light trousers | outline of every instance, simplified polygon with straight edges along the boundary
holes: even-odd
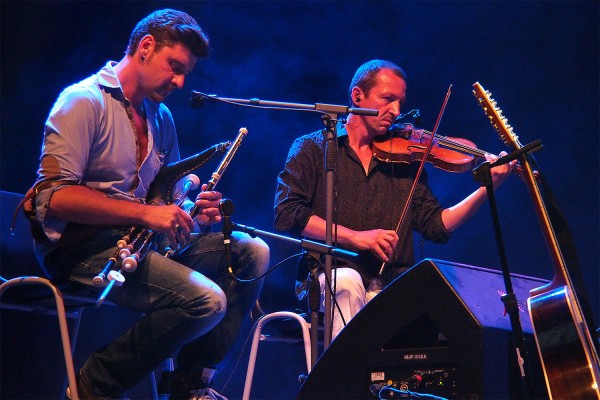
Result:
[[[365,289],[360,275],[356,270],[349,268],[335,268],[332,273],[332,287],[335,291],[335,301],[332,301],[333,314],[332,321],[332,341],[351,319],[376,295],[382,290],[383,286],[382,282],[377,278],[373,278],[368,288]],[[321,311],[325,312],[325,274],[321,273],[319,277],[321,292]]]

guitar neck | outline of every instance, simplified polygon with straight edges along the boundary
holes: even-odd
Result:
[[[543,364],[546,383],[552,398],[589,398],[600,399],[598,384],[600,377],[599,360],[592,336],[586,322],[555,233],[528,156],[525,154],[520,157],[523,171],[521,175],[528,187],[554,267],[554,279],[548,284],[530,291],[531,297],[527,300],[536,338],[536,342]],[[476,98],[493,125],[507,145],[516,150],[523,148],[515,133],[489,93],[478,82],[473,85]]]
[[[530,295],[534,296],[556,288],[565,285],[571,286],[571,282],[563,255],[560,249],[559,244],[548,213],[532,167],[528,160],[522,161],[523,172],[521,176],[528,187],[533,203],[534,208],[541,226],[542,232],[553,263],[554,271],[554,276],[551,282],[544,286],[532,290]]]
[[[522,170],[520,175],[527,185],[529,189],[537,215],[541,225],[543,235],[551,256],[554,268],[554,279],[547,285],[532,291],[532,295],[539,294],[557,287],[567,285],[571,286],[571,282],[562,253],[560,250],[559,245],[541,194],[534,172],[526,155],[521,157]],[[487,91],[477,82],[473,86],[474,90],[473,92],[482,108],[493,126],[498,132],[502,140],[512,149],[517,150],[523,147],[514,131],[491,96],[491,93]]]

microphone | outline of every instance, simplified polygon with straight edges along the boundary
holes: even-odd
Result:
[[[420,125],[420,119],[421,113],[419,109],[413,109],[401,115],[400,115],[395,119],[394,124],[402,123],[401,122],[402,120],[407,117],[412,116],[414,121],[415,121],[415,125]]]
[[[191,94],[190,100],[190,104],[193,108],[197,109],[203,107],[206,102],[210,100],[214,100],[217,96],[213,94],[214,95],[208,95],[198,91],[192,91]]]
[[[226,198],[220,201],[219,205],[219,209],[221,213],[222,217],[222,229],[226,258],[227,266],[230,273],[234,273],[231,268],[230,257],[231,235],[233,228],[231,220],[231,216],[234,210],[234,204],[232,200]]]
[[[231,199],[225,198],[220,201],[219,205],[219,209],[222,215],[225,217],[225,216],[230,217],[233,213],[235,207],[233,202]],[[232,229],[231,222],[231,220],[229,222],[230,234]]]
[[[419,109],[413,109],[415,110],[411,110],[408,114],[411,114],[415,123],[416,126],[420,126],[421,124],[421,114]]]

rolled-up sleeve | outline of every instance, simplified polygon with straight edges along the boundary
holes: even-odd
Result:
[[[35,219],[42,227],[44,232],[50,241],[54,242],[60,239],[66,225],[65,221],[47,216],[47,211],[53,194],[69,184],[51,184],[59,181],[67,183],[80,184],[83,177],[89,156],[89,150],[96,131],[96,114],[92,98],[86,91],[65,90],[59,97],[52,109],[46,123],[44,133],[44,140],[38,173],[38,182],[48,183],[47,188],[38,192],[35,197]]]
[[[47,216],[47,212],[52,195],[57,191],[67,186],[68,185],[57,185],[39,192],[35,198],[35,218],[42,228],[45,235],[51,242],[55,242],[59,240],[68,222],[60,219]]]
[[[423,235],[424,239],[437,243],[445,243],[451,238],[451,232],[447,230],[443,222],[442,217],[443,208],[431,191],[426,182],[420,182],[417,188],[413,201],[413,220],[412,224],[415,230]]]

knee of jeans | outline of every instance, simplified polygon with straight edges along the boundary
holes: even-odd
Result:
[[[261,238],[254,238],[245,233],[235,232],[237,241],[240,248],[240,258],[248,262],[244,262],[247,266],[253,268],[252,274],[256,276],[263,273],[267,270],[270,260],[270,250],[267,244]]]
[[[212,320],[215,326],[225,315],[227,307],[227,299],[225,294],[219,286],[213,283],[207,287],[203,287],[194,298],[190,300],[185,310],[190,317],[201,319],[204,323],[207,320]]]
[[[270,259],[270,250],[267,244],[263,240],[259,238],[254,238],[252,248],[252,253],[256,261],[255,262],[258,272],[262,273],[266,271],[269,265]]]

